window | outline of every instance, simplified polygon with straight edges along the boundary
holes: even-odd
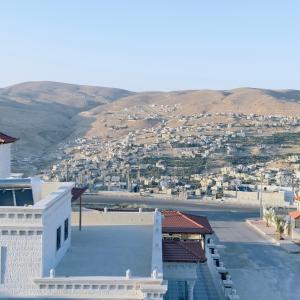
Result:
[[[69,235],[69,224],[68,217],[64,222],[64,240],[67,240]]]
[[[61,246],[61,225],[58,229],[57,227],[56,238],[56,250],[59,250]]]

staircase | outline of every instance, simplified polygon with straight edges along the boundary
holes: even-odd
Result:
[[[168,281],[168,290],[165,296],[164,295],[164,300],[186,300],[187,298],[186,291],[186,287],[185,289],[186,283],[183,281]]]
[[[197,270],[197,280],[194,287],[194,300],[219,300],[219,297],[214,285],[209,269],[206,263],[200,264]]]
[[[217,292],[214,285],[210,272],[206,263],[198,265],[197,272],[197,280],[194,287],[194,300],[220,300]],[[168,281],[168,291],[163,300],[187,300],[187,294],[186,283],[183,281]]]

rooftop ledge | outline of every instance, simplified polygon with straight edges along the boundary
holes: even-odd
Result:
[[[44,278],[35,278],[33,281],[37,284],[43,283],[62,284],[74,283],[75,284],[117,284],[121,283],[122,284],[132,284],[134,280],[134,282],[141,284],[141,283],[152,284],[162,283],[165,282],[163,279],[156,279],[149,277],[138,277],[132,276],[128,278],[125,276],[73,276],[69,277],[56,277],[52,278],[48,277]]]
[[[61,183],[57,182],[47,182],[42,184],[41,192],[40,196],[40,200],[36,202],[33,206],[33,208],[40,209],[45,209],[53,205],[55,202],[69,193],[71,193],[72,188],[74,187],[74,183],[70,182],[65,182]]]
[[[40,292],[44,291],[45,295],[48,295],[51,290],[51,296],[58,295],[72,295],[73,298],[81,298],[82,295],[86,296],[99,298],[105,295],[105,299],[140,299],[145,293],[150,296],[161,299],[167,290],[167,282],[162,279],[157,279],[138,277],[127,278],[125,277],[70,277],[66,278],[60,277],[55,278],[37,278],[32,281],[38,286]]]
[[[10,212],[19,213],[26,213],[34,211],[34,213],[42,213],[42,211],[53,205],[62,198],[69,193],[71,193],[72,188],[74,187],[74,183],[68,182],[44,182],[38,179],[34,178],[28,178],[23,180],[31,181],[31,186],[33,198],[33,205],[23,206],[0,206],[0,213],[12,213]],[[8,178],[7,182],[11,181]]]

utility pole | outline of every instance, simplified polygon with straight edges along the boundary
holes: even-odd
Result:
[[[138,164],[137,177],[138,191],[140,191],[140,163],[138,159]]]
[[[67,162],[66,169],[66,182],[70,181],[69,180],[69,166]]]
[[[81,231],[82,223],[82,196],[80,196],[80,197],[79,201],[80,199],[79,206],[79,231]]]
[[[294,179],[294,175],[292,173],[292,199],[291,204],[293,204],[294,203],[295,193]]]
[[[131,176],[130,172],[131,170],[129,165],[128,172],[128,181],[127,179],[128,183],[128,191],[131,192],[131,185],[132,187],[131,180]]]

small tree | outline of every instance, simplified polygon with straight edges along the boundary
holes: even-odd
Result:
[[[283,232],[284,234],[285,222],[282,218],[276,216],[275,218],[276,230],[277,231],[279,235],[279,239],[281,240],[283,239],[282,236]]]
[[[268,227],[270,226],[270,222],[272,219],[273,215],[271,211],[267,210],[264,215],[264,217],[266,221],[266,226]]]
[[[290,221],[286,221],[285,224],[285,230],[290,237],[291,234],[291,222]]]

